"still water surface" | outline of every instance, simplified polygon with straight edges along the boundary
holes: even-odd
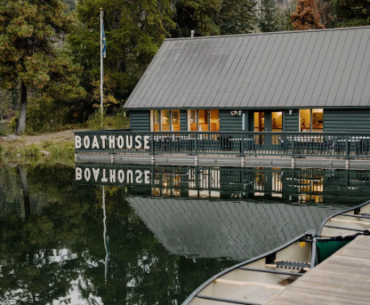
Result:
[[[178,305],[201,283],[223,269],[276,247],[308,229],[317,228],[323,219],[334,212],[359,204],[370,198],[370,172],[309,170],[190,168],[153,168],[135,167],[132,179],[124,181],[119,179],[124,174],[126,178],[131,166],[112,166],[81,165],[80,169],[60,166],[40,167],[0,166],[0,304],[148,304]],[[118,178],[102,182],[100,178],[109,168]],[[142,179],[136,179],[135,173],[138,169],[143,171]],[[145,171],[149,171],[150,180],[145,180]]]

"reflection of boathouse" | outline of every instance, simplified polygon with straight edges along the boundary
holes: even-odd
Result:
[[[224,200],[214,201],[196,199],[192,200],[184,200],[173,198],[168,199],[162,198],[148,198],[137,196],[130,196],[127,200],[136,212],[158,239],[167,249],[170,253],[192,257],[209,258],[229,258],[235,260],[242,260],[255,256],[280,245],[308,229],[313,228],[318,228],[323,219],[336,211],[342,210],[344,206],[339,206],[327,208],[316,205],[289,204],[279,203],[269,204],[261,202],[241,201],[228,201]]]
[[[80,183],[130,186],[130,192],[137,195],[159,197],[178,197],[208,199],[246,199],[258,198],[266,200],[286,200],[300,202],[323,202],[325,196],[325,202],[351,202],[353,196],[364,196],[364,201],[370,194],[370,172],[366,171],[324,170],[302,169],[258,168],[192,167],[147,166],[137,165],[133,171],[132,166],[119,164],[77,164],[76,169],[76,181]]]

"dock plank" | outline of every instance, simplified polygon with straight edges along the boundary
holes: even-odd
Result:
[[[362,305],[369,304],[370,294],[370,237],[364,236],[359,236],[353,241],[341,249],[325,261],[297,280],[266,303],[265,305],[291,305],[295,304],[308,305],[346,305],[350,304],[357,305]]]

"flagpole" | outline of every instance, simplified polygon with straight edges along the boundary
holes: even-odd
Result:
[[[103,29],[103,11],[101,7],[100,9],[100,57],[101,71],[100,80],[101,98],[101,128],[103,128]]]

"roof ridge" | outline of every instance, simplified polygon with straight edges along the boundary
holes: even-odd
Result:
[[[193,40],[206,39],[236,37],[254,36],[263,35],[287,34],[296,33],[320,32],[337,31],[349,30],[366,29],[366,28],[370,29],[370,26],[361,26],[359,27],[346,27],[340,28],[318,29],[307,30],[291,31],[272,32],[256,33],[243,34],[225,35],[204,36],[192,37],[188,37],[170,38],[166,38],[165,41],[184,40]]]

